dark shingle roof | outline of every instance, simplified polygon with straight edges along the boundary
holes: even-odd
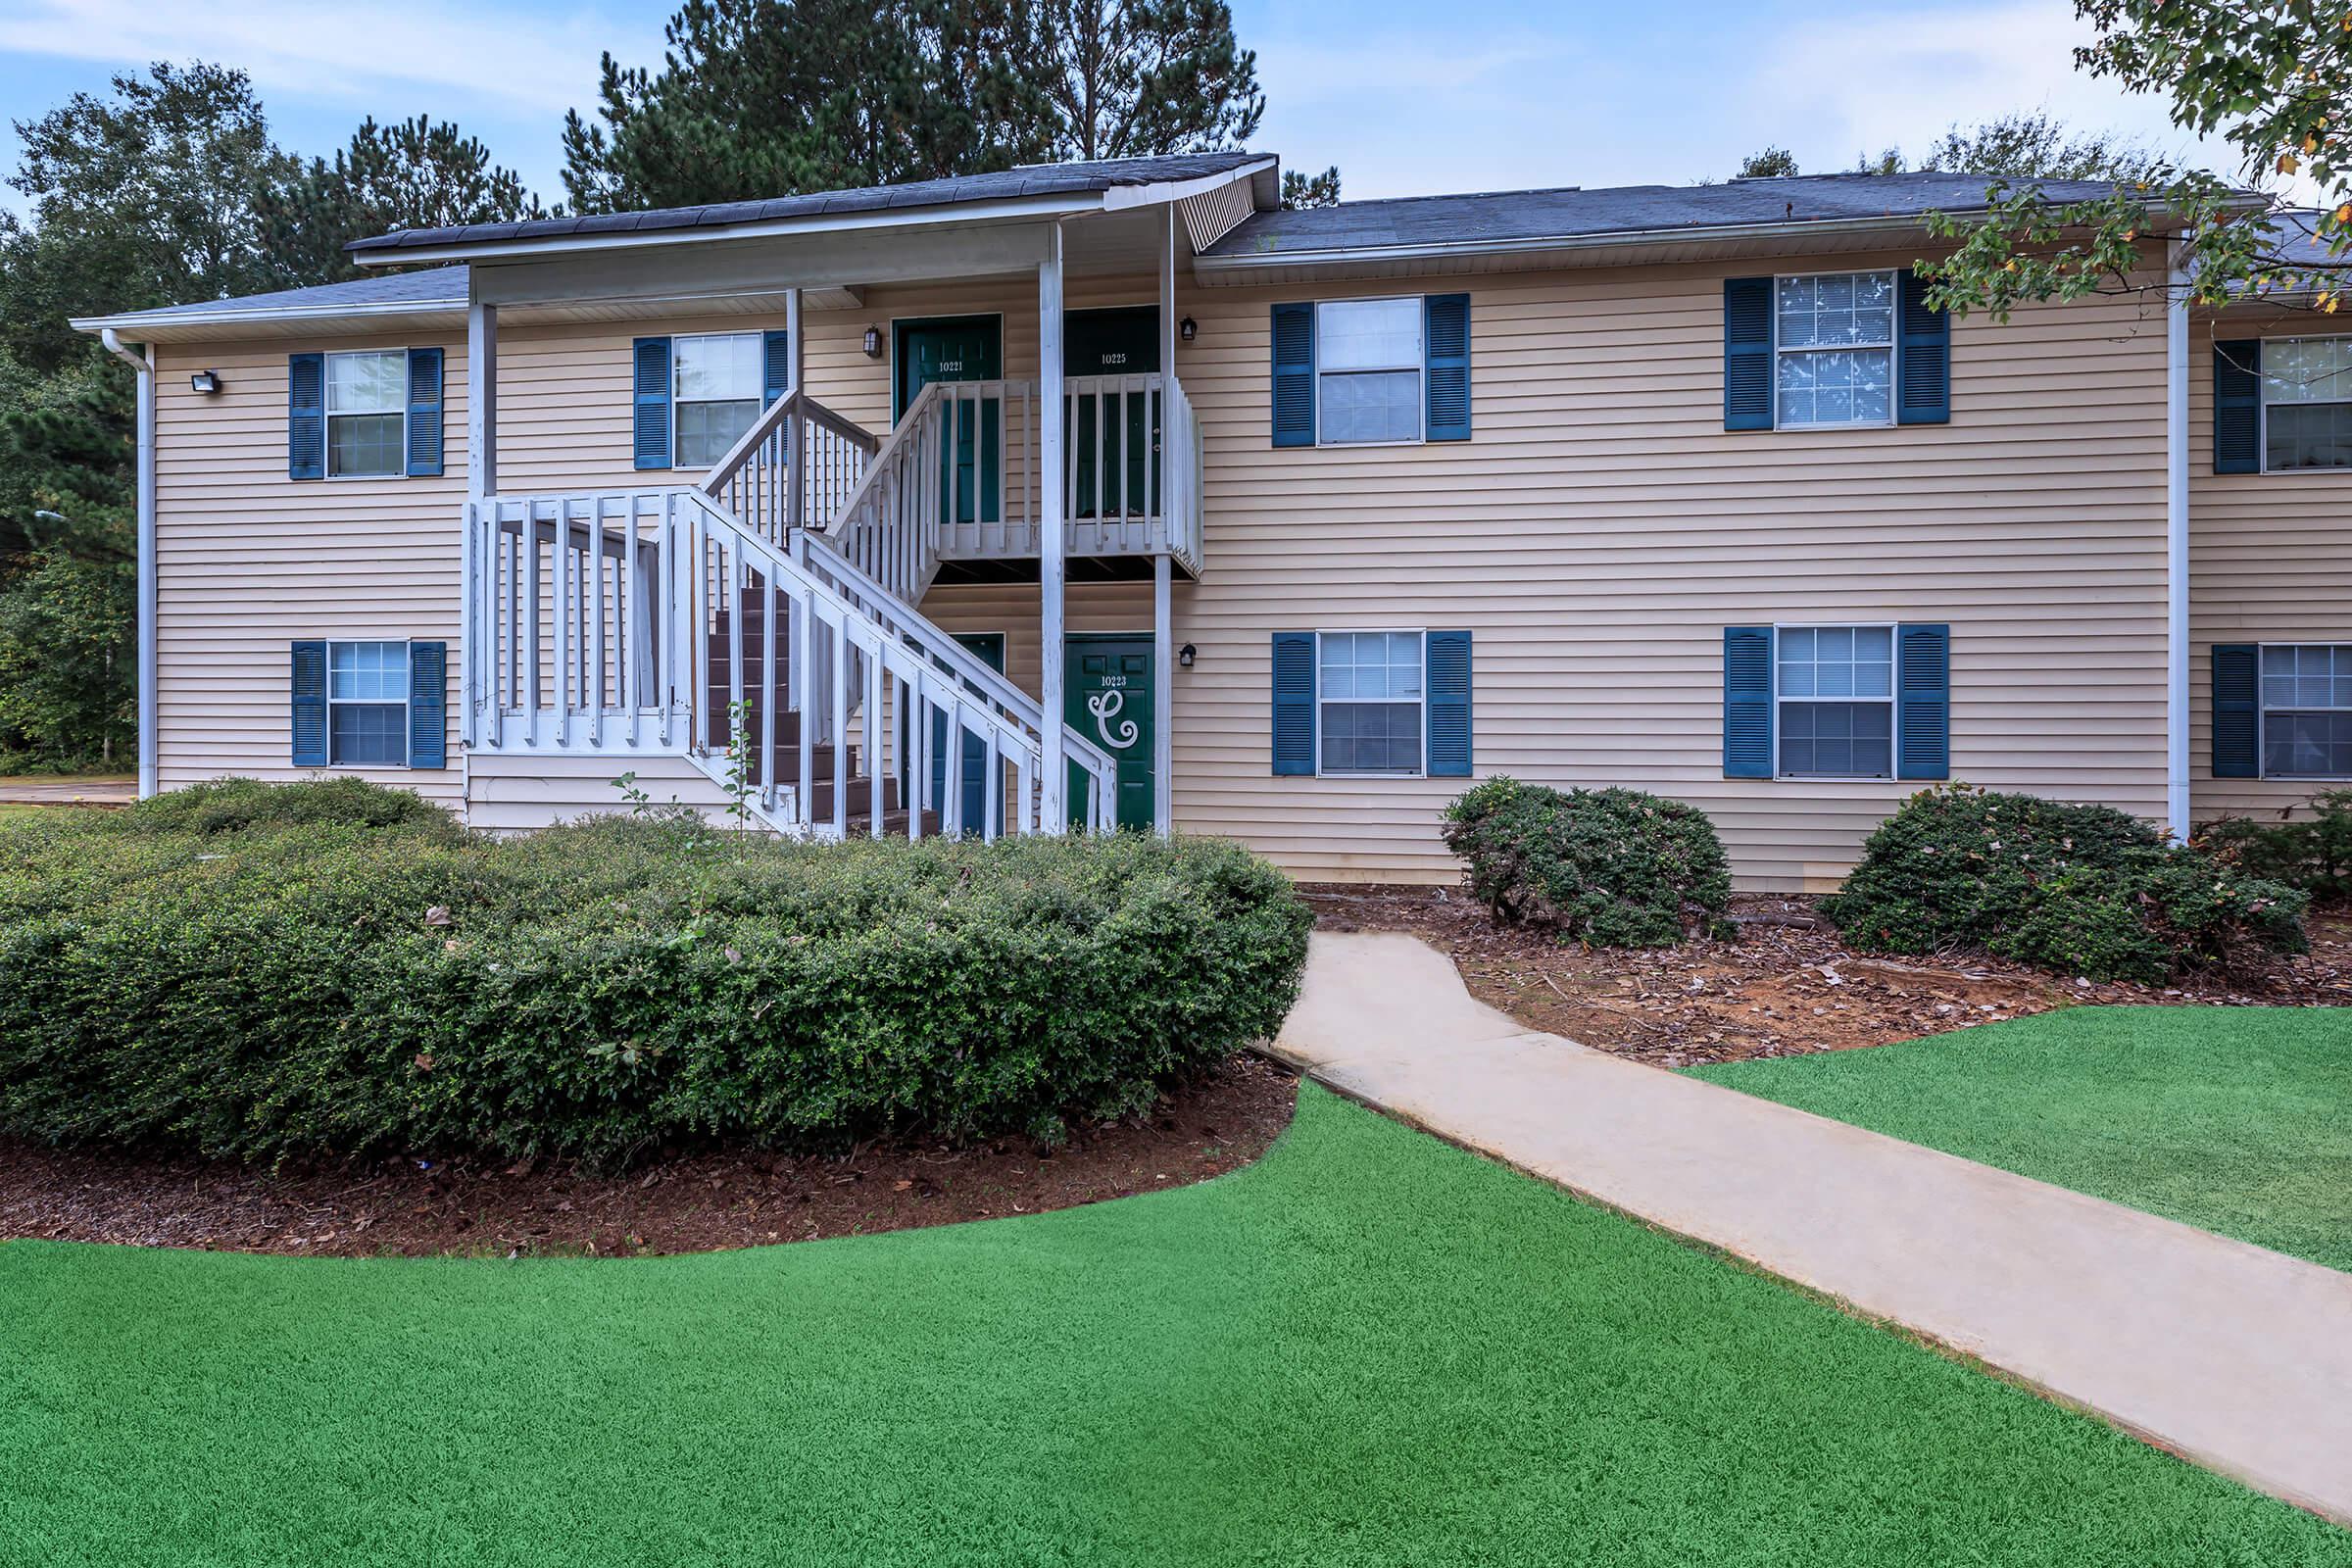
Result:
[[[348,248],[357,254],[438,246],[695,228],[711,228],[780,220],[1015,199],[1024,197],[1098,193],[1116,188],[1209,177],[1263,161],[1269,154],[1223,152],[1021,167],[999,172],[697,207],[399,231],[356,241]]]
[[[315,311],[324,312],[380,306],[447,303],[463,308],[468,298],[467,269],[461,264],[367,276],[348,281],[220,300],[191,303],[130,314],[149,319],[197,318],[227,313]]]
[[[1328,208],[1256,213],[1209,247],[1212,258],[1280,258],[1289,254],[1600,237],[1621,234],[1879,219],[1914,219],[1931,209],[1965,210],[1983,207],[1988,178],[1980,174],[1923,172],[1886,175],[1850,174],[1739,180],[1714,185],[1555,189],[1350,202]],[[2114,188],[2106,182],[2050,181],[2043,188],[2054,201],[2076,201],[2105,195]]]

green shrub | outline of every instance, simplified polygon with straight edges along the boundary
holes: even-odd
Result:
[[[1471,788],[1446,807],[1444,836],[1447,847],[1465,861],[1467,887],[1501,924],[1536,924],[1598,947],[1671,945],[1692,932],[1720,929],[1729,895],[1728,865],[1712,824],[1703,812],[1688,805],[1622,788],[1563,792],[1496,776]]]
[[[270,784],[248,778],[229,778],[159,794],[130,808],[133,819],[149,831],[212,835],[243,831],[256,825],[277,827],[307,824],[343,824],[365,827],[404,826],[455,830],[449,814],[412,791],[385,787],[350,777],[333,777],[289,784]]]
[[[1275,1030],[1296,995],[1309,918],[1281,874],[1231,844],[1148,838],[799,845],[611,817],[508,841],[462,834],[438,814],[370,825],[376,805],[354,797],[332,811],[316,795],[276,797],[221,812],[200,805],[0,827],[0,1128],[40,1140],[136,1142],[254,1158],[389,1148],[624,1159],[652,1149],[723,1138],[784,1148],[825,1147],[885,1131],[958,1139],[1024,1131],[1051,1138],[1069,1120],[1134,1112],[1175,1078]]]
[[[2308,900],[2291,888],[2241,873],[2198,848],[2172,846],[2149,824],[2113,808],[2053,802],[2031,796],[1941,785],[1914,796],[1871,835],[1857,867],[1822,910],[1856,948],[1913,954],[1976,951],[2087,978],[2161,982],[2192,966],[2226,963],[2245,950],[2306,952],[2300,917]]]
[[[2266,824],[2244,817],[2223,819],[2209,826],[2201,837],[2220,858],[2249,874],[2298,888],[2317,902],[2340,904],[2352,901],[2352,788],[2341,787],[2321,792],[2310,802],[2311,816]]]

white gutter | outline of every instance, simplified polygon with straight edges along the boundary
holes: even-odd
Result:
[[[328,318],[400,318],[425,314],[464,313],[468,300],[461,295],[450,298],[345,304],[319,304],[238,309],[181,310],[128,314],[99,318],[70,318],[69,324],[77,331],[168,329],[291,321]]]
[[[2180,240],[2168,241],[2168,301],[2166,346],[2166,587],[2167,591],[2166,808],[2167,825],[2175,838],[2185,841],[2191,830],[2189,658],[2189,586],[2188,389],[2189,328],[2188,281]]]
[[[141,356],[123,346],[113,327],[101,329],[102,345],[137,370],[136,415],[136,507],[138,761],[138,793],[141,800],[152,798],[158,790],[157,646],[156,447],[155,365],[152,344]]]

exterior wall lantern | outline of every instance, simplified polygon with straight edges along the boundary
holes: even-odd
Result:
[[[878,360],[882,355],[882,338],[878,327],[869,325],[864,330],[862,341],[862,350],[866,357]]]
[[[1194,666],[1196,656],[1196,649],[1193,644],[1187,643],[1178,652],[1178,662],[1181,667],[1190,668]]]
[[[1198,325],[1194,318],[1188,316],[1182,319],[1179,325],[1179,335],[1183,341],[1189,343],[1195,341],[1198,330]]]

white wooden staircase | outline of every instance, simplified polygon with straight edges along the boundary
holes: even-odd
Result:
[[[793,836],[1059,832],[1047,783],[1048,721],[1039,705],[916,609],[945,558],[1037,551],[1035,445],[1004,439],[1016,416],[1035,429],[1036,392],[1023,382],[930,386],[885,442],[797,392],[777,401],[700,485],[484,498],[466,505],[466,742],[476,752],[559,756],[682,756],[767,826]],[[1197,557],[1198,514],[1187,462],[1162,476],[1154,442],[1149,481],[1075,525],[1072,553],[1117,534]],[[1069,824],[1102,832],[1113,821],[1117,770],[1111,758],[1077,729],[1059,725]],[[1199,439],[1173,379],[1135,377],[1071,387],[1072,398],[1149,396],[1171,436]],[[984,422],[996,454],[956,466]],[[979,820],[971,821],[965,779],[979,778]],[[993,500],[973,493],[984,477],[998,488]]]

